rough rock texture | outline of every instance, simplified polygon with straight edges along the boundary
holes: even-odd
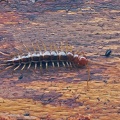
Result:
[[[18,51],[16,48],[22,49],[22,53],[27,52],[21,42],[21,39],[27,47],[31,49],[31,42],[33,42],[37,50],[37,46],[38,47],[36,42],[42,40],[47,46],[48,49],[51,44],[56,43],[57,46],[61,41],[65,43],[67,39],[75,51],[84,51],[89,60],[94,61],[90,66],[91,76],[91,80],[89,83],[89,89],[87,89],[86,81],[88,76],[87,69],[85,68],[80,69],[54,68],[50,68],[47,70],[43,70],[44,74],[41,75],[39,68],[35,72],[33,67],[29,70],[25,69],[24,71],[17,70],[12,75],[12,68],[4,72],[0,73],[0,120],[6,120],[31,119],[35,120],[39,119],[46,120],[67,120],[109,120],[118,120],[120,113],[120,90],[119,92],[120,84],[120,37],[120,4],[119,0],[93,0],[89,1],[85,0],[72,0],[70,3],[70,0],[63,0],[59,1],[51,0],[41,1],[39,0],[34,3],[27,0],[8,0],[8,4],[5,0],[0,2],[0,51],[11,53],[15,56]],[[107,49],[112,49],[112,55],[107,58],[104,55]],[[0,62],[2,62],[3,57],[0,53]],[[104,65],[98,65],[95,63],[101,63]],[[4,69],[1,65],[0,69]]]

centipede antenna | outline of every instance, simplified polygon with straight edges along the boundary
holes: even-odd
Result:
[[[86,66],[88,71],[88,75],[87,84],[87,88],[89,88],[88,82],[90,81],[90,66],[89,68],[88,63]]]
[[[26,65],[27,64],[24,64],[21,70],[25,70],[24,69]]]
[[[99,62],[89,60],[89,64],[90,63],[103,66],[106,67],[112,67],[117,68],[117,66],[113,65],[107,65],[103,63],[97,63]],[[110,64],[112,63],[108,63],[106,64]]]
[[[21,65],[20,63],[15,69],[14,67],[14,71],[18,69]]]
[[[5,56],[10,56],[10,54],[7,54],[1,51],[0,50],[0,54],[4,55]]]
[[[31,63],[30,62],[27,69],[29,69],[31,67]]]

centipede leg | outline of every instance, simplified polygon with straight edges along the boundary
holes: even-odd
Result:
[[[48,62],[46,62],[46,70],[48,67]]]
[[[23,54],[23,53],[18,47],[14,47],[20,52],[18,53]]]
[[[69,62],[66,62],[67,66],[70,67]]]
[[[1,51],[0,50],[0,54],[4,55],[5,56],[10,56],[10,54],[7,54]]]
[[[55,51],[59,50],[57,49],[55,44],[53,44],[53,48]]]
[[[57,61],[57,66],[60,67],[59,61],[58,63]]]
[[[42,76],[42,62],[40,62],[40,72]]]
[[[72,53],[73,49],[73,48],[69,43],[67,39],[66,41],[66,47],[65,45],[66,49],[66,52],[68,52],[68,51]]]
[[[18,66],[14,68],[14,71],[18,69],[21,65],[20,63]]]
[[[31,63],[29,64],[27,69],[29,69],[31,67]]]
[[[37,63],[35,63],[35,71],[37,67]]]
[[[0,58],[0,60],[4,61],[8,60],[5,58]]]
[[[47,49],[46,45],[41,41],[42,45],[44,49],[45,52]]]
[[[76,68],[76,66],[74,66],[72,62],[69,62],[69,67],[70,65],[69,69],[72,70],[74,68]]]
[[[0,71],[0,73],[4,72],[4,71],[9,69],[13,67],[13,65],[11,66],[9,66],[5,68],[5,69]]]
[[[23,45],[29,54],[29,51],[26,45],[21,41]]]
[[[62,63],[65,68],[65,63],[63,61]]]
[[[65,51],[68,52],[68,42],[65,42]]]
[[[12,65],[13,66],[9,66],[4,69],[7,70],[11,68],[12,67],[14,66]]]
[[[69,62],[70,67],[72,68],[72,64],[73,63]]]
[[[63,51],[63,42],[61,42],[61,46],[60,47],[61,51]]]
[[[40,69],[42,69],[42,62],[40,62]]]
[[[26,66],[26,64],[24,64],[21,70],[25,70],[24,69]]]
[[[35,69],[33,70],[35,74],[36,72],[37,64],[36,61],[34,65],[36,66],[34,67]]]
[[[53,69],[55,66],[54,62],[53,61],[52,63]]]
[[[35,53],[36,50],[33,43],[32,42],[32,46],[34,50]]]
[[[73,68],[76,68],[76,65],[72,62],[71,64]]]
[[[0,64],[0,66],[5,66],[7,64]]]
[[[38,41],[37,40],[37,44],[39,51],[41,51],[40,46]]]
[[[53,46],[51,42],[50,45],[50,50],[53,51]]]
[[[12,70],[12,76],[14,72],[15,71],[22,65],[20,64]]]

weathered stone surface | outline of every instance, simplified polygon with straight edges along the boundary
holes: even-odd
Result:
[[[14,74],[11,74],[12,69],[11,69],[0,74],[0,119],[7,120],[11,120],[20,118],[24,120],[25,119],[33,119],[58,120],[65,119],[72,120],[76,120],[83,119],[81,120],[98,119],[98,120],[113,119],[118,120],[120,111],[119,99],[120,91],[119,92],[120,84],[120,39],[120,6],[119,1],[109,0],[94,0],[89,1],[85,0],[81,1],[76,1],[62,0],[58,2],[57,0],[36,1],[34,4],[28,0],[23,0],[19,2],[14,0],[7,0],[10,2],[1,1],[0,6],[0,51],[14,54],[19,51],[14,48],[17,47],[26,53],[26,51],[21,42],[21,39],[27,47],[31,48],[32,41],[37,49],[36,41],[41,40],[49,47],[50,44],[55,43],[57,45],[63,40],[64,44],[67,39],[74,49],[74,51],[84,51],[89,60],[95,61],[104,65],[98,65],[94,62],[90,64],[91,77],[91,81],[89,83],[89,88],[88,92],[86,82],[88,76],[86,68],[79,69],[74,69],[70,70],[66,68],[55,69],[49,68],[47,71],[43,70],[44,74],[41,75],[38,67],[35,73],[32,67],[30,70],[25,69],[24,71],[17,70]],[[107,58],[103,56],[108,48],[112,50],[112,55]],[[0,63],[2,62],[1,58],[4,56],[0,55]],[[4,68],[0,65],[0,70]],[[106,65],[112,65],[111,67]]]

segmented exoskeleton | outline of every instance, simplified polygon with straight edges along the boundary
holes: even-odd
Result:
[[[78,67],[78,68],[83,66],[87,66],[88,65],[88,61],[86,57],[83,52],[79,54],[73,52],[71,46],[67,44],[66,47],[65,45],[66,50],[63,50],[63,46],[61,43],[60,48],[58,51],[55,47],[55,44],[53,47],[51,44],[51,50],[47,50],[47,49],[44,43],[42,41],[42,47],[44,47],[44,50],[41,50],[39,45],[37,44],[39,49],[38,51],[32,43],[33,49],[32,53],[26,46],[26,45],[22,43],[26,50],[26,53],[21,52],[21,50],[18,51],[20,52],[16,55],[12,57],[9,56],[11,55],[4,52],[0,51],[0,54],[4,56],[7,56],[7,59],[2,62],[0,66],[4,66],[5,67],[3,71],[2,69],[1,72],[8,69],[13,68],[13,71],[18,70],[16,69],[24,70],[25,68],[30,69],[30,67],[34,66],[35,70],[37,67],[41,67],[39,68],[42,69],[46,68],[46,69],[51,66],[52,67]],[[90,78],[89,67],[88,70],[88,81]]]
[[[32,52],[22,41],[22,45],[24,46],[26,52],[24,52],[16,47],[16,48],[19,52],[16,54],[7,53],[0,51],[0,55],[4,56],[6,58],[0,58],[0,68],[3,67],[4,67],[0,72],[0,73],[11,68],[12,68],[13,71],[20,70],[24,70],[25,68],[29,69],[34,66],[34,68],[35,70],[38,66],[42,71],[42,69],[46,69],[49,67],[63,67],[78,68],[86,66],[88,71],[87,87],[88,85],[88,81],[90,80],[90,76],[89,63],[91,63],[101,65],[108,67],[113,67],[117,68],[116,66],[108,65],[106,65],[102,63],[88,60],[84,53],[82,51],[81,54],[78,50],[78,52],[73,52],[72,46],[71,46],[67,43],[63,49],[63,45],[61,42],[60,49],[57,49],[56,46],[51,44],[50,46],[50,50],[48,50],[45,44],[41,41],[41,47],[37,42],[37,44],[38,47],[36,49],[33,43],[32,46]],[[40,48],[42,47],[43,49]]]

